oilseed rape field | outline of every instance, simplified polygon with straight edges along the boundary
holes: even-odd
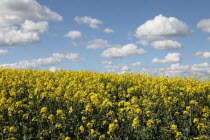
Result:
[[[115,140],[182,140],[188,139],[197,140],[205,140],[210,139],[210,81],[206,79],[199,80],[199,76],[185,77],[181,78],[177,76],[172,78],[164,76],[151,76],[150,74],[128,73],[121,74],[109,73],[101,73],[85,71],[81,71],[59,70],[54,72],[37,70],[0,69],[0,139],[5,140],[38,140],[36,139],[45,140],[77,140],[81,139],[100,140],[106,139]]]

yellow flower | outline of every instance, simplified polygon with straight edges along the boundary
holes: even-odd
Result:
[[[11,138],[8,139],[10,140],[16,140],[16,138],[15,137],[11,137]]]
[[[105,121],[102,121],[103,126],[104,125],[108,124],[107,123],[106,119]]]
[[[88,129],[89,127],[90,129],[93,125],[93,123],[89,122],[87,124]]]
[[[201,132],[205,132],[208,126],[207,126],[203,123],[198,123],[197,129]]]
[[[132,125],[134,128],[138,128],[136,127],[140,126],[139,123],[139,118],[137,117],[133,119]]]
[[[176,132],[176,137],[181,137],[182,136],[182,132]]]
[[[48,107],[42,107],[40,113],[46,113],[48,109],[46,108]]]
[[[2,120],[3,122],[4,119],[2,115],[0,115],[0,122]]]
[[[208,118],[209,117],[209,113],[206,113],[202,114],[203,117]]]
[[[69,109],[69,113],[72,113],[74,110],[71,106]]]
[[[103,135],[100,135],[99,140],[101,140],[105,139],[105,134],[101,134]]]
[[[66,137],[65,140],[71,140],[71,138],[70,137]]]
[[[109,131],[107,132],[113,132],[118,128],[118,124],[114,123],[110,123],[112,124],[109,124]]]
[[[183,114],[189,114],[189,112],[187,111],[183,111]]]
[[[13,126],[12,125],[9,129],[10,132],[16,132],[18,130]]]
[[[175,112],[174,115],[175,116],[181,114],[179,112]]]
[[[193,123],[196,123],[200,120],[198,118],[194,118]]]
[[[135,96],[133,96],[131,100],[131,104],[132,103],[134,104],[138,102],[138,98]]]
[[[56,111],[57,115],[62,115],[63,114],[63,110],[60,109]]]
[[[52,122],[53,122],[55,118],[53,114],[50,114],[48,117],[48,119]]]
[[[91,129],[90,132],[91,135],[95,134],[97,132],[93,129]]]
[[[114,122],[117,123],[118,121],[119,120],[115,119]]]
[[[154,124],[154,121],[151,119],[146,122],[146,123],[149,128],[153,126],[152,125]]]
[[[177,128],[177,125],[173,125],[175,124],[171,125],[171,130],[175,130],[176,132]]]
[[[62,125],[60,123],[56,123],[55,127],[60,128],[61,128]]]
[[[23,114],[22,118],[26,120],[27,119],[28,119],[29,114]]]
[[[146,111],[146,116],[148,117],[153,113],[151,111]]]
[[[186,106],[186,110],[189,111],[190,110],[190,106]]]
[[[84,132],[84,127],[82,126],[80,126],[79,129],[81,132]]]
[[[190,103],[191,104],[197,105],[199,103],[195,101],[197,100],[191,100]]]

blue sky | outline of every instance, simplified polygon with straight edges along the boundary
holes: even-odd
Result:
[[[0,0],[0,65],[7,68],[30,69],[49,69],[53,71],[57,69],[86,70],[103,72],[112,71],[117,73],[128,72],[150,72],[154,74],[158,74],[165,72],[169,75],[192,75],[197,72],[200,75],[210,75],[210,17],[209,0],[204,0],[200,1],[196,0],[178,0],[174,1],[164,0],[105,0],[37,0],[4,0]]]

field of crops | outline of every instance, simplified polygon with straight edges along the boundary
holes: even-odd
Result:
[[[48,140],[52,139],[56,140],[89,139],[96,140],[108,139],[119,140],[124,139],[131,140],[140,139],[144,140],[197,139],[210,139],[210,81],[205,79],[201,81],[196,77],[181,78],[177,77],[169,78],[163,76],[159,77],[153,77],[148,74],[120,74],[100,73],[84,71],[79,72],[75,71],[60,70],[55,72],[32,70],[22,70],[0,69],[0,139],[4,140],[7,139],[13,140],[17,139],[35,139],[33,140],[41,139]]]

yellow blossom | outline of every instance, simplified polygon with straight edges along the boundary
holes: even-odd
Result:
[[[84,127],[82,126],[80,126],[79,129],[81,132],[84,132]]]
[[[71,140],[71,138],[70,137],[66,137],[65,140]]]
[[[16,132],[18,130],[13,126],[12,125],[9,129],[10,132]]]
[[[198,118],[194,118],[193,123],[196,123],[200,120]]]
[[[42,107],[40,111],[40,113],[46,113],[47,111],[47,107]]]
[[[63,114],[63,110],[60,109],[56,111],[57,113],[57,115],[62,115]]]

